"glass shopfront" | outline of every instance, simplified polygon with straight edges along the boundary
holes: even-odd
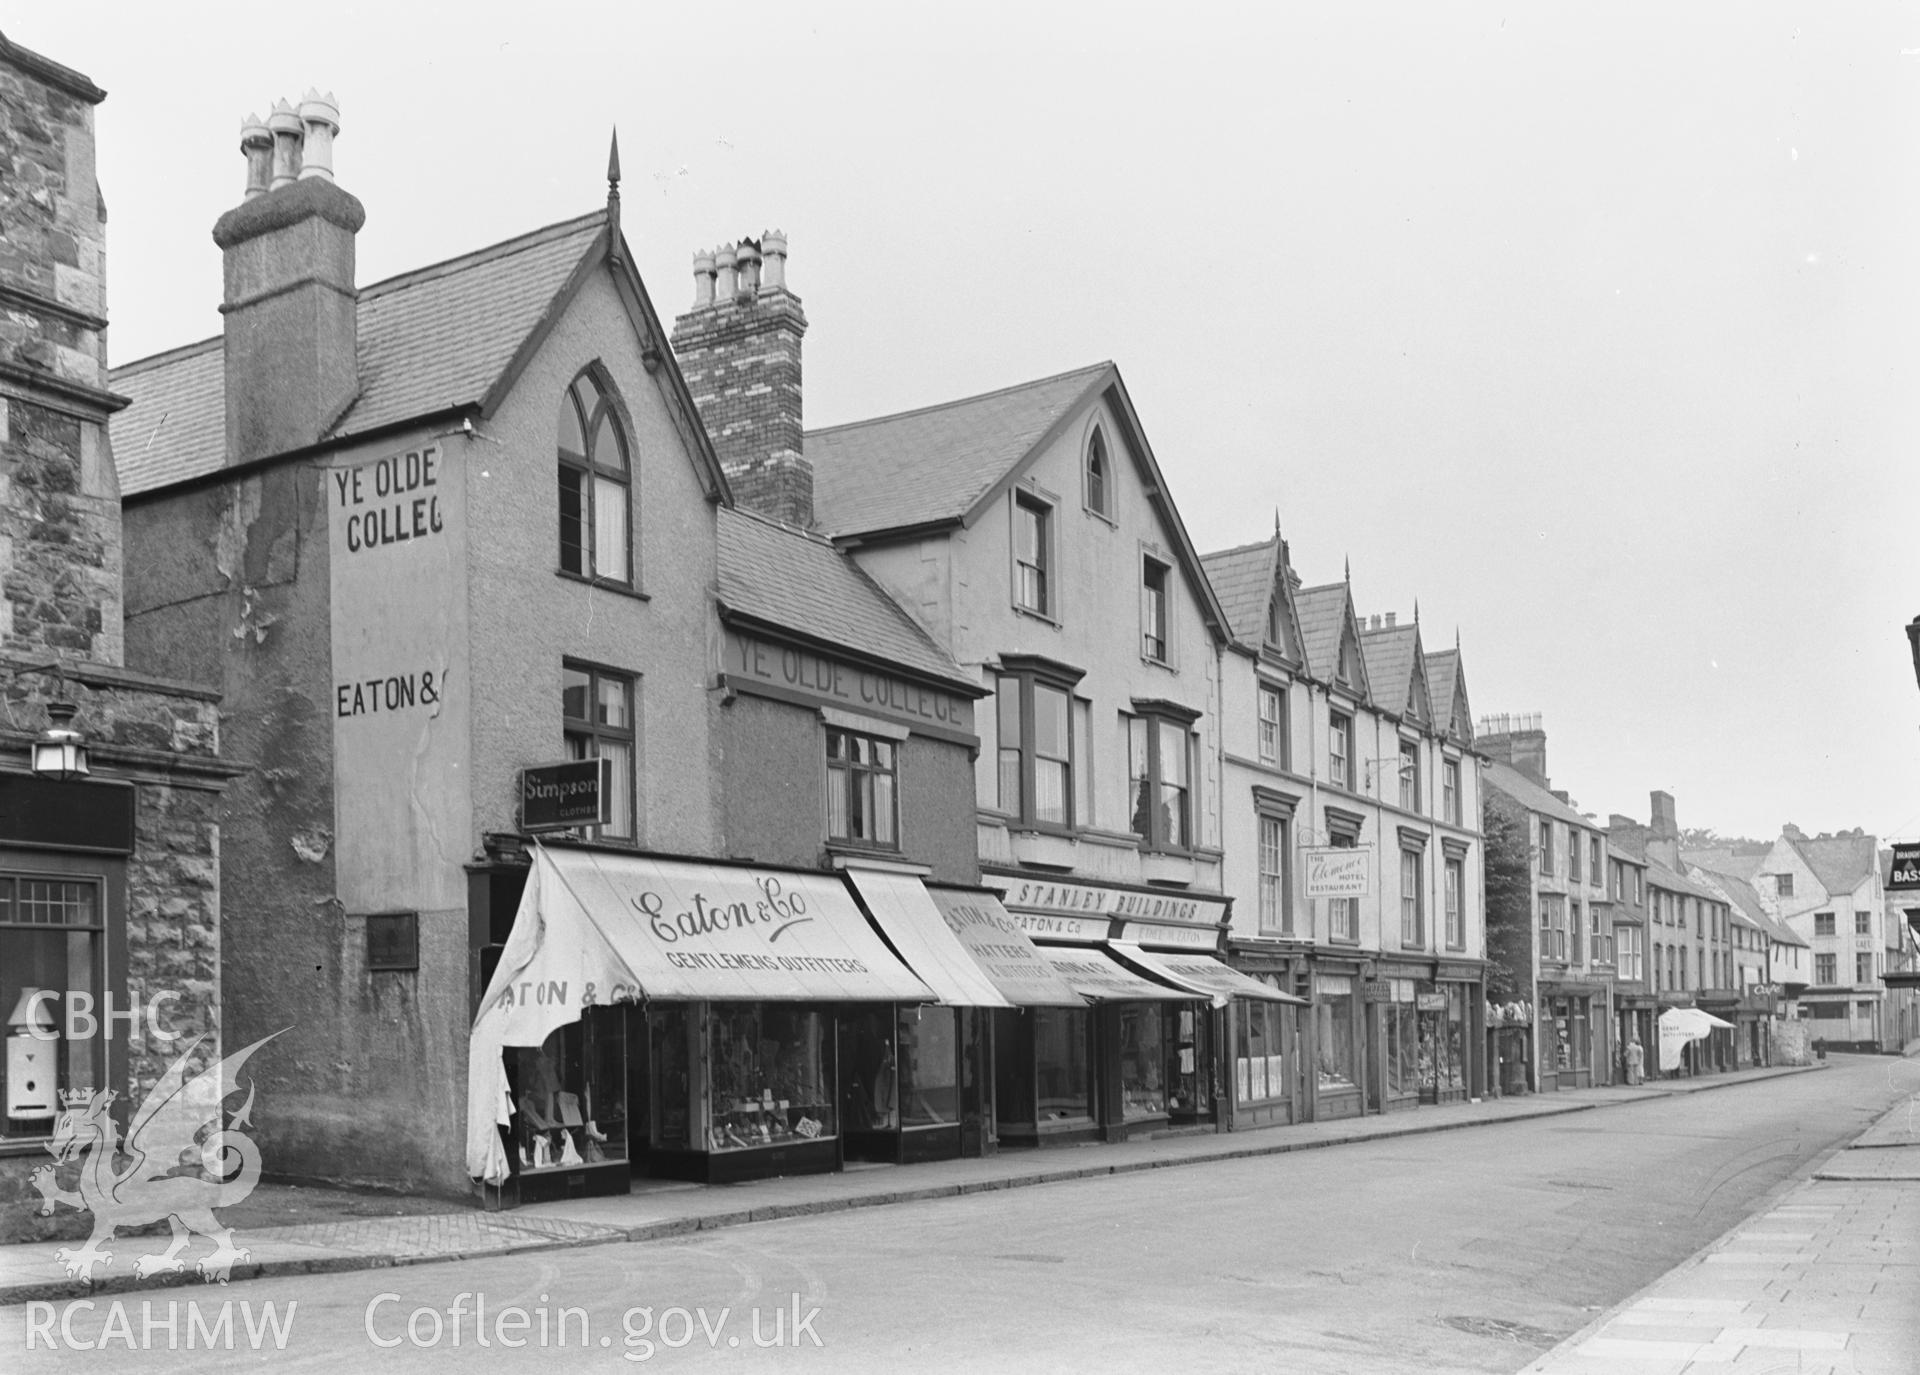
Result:
[[[508,1084],[515,1107],[514,1156],[522,1182],[522,1198],[589,1191],[588,1167],[611,1167],[619,1171],[618,1187],[624,1190],[629,1149],[626,1101],[625,1015],[621,1008],[589,1008],[582,1020],[554,1031],[540,1047],[515,1047],[508,1052]]]
[[[1314,997],[1313,1004],[1316,1087],[1324,1109],[1329,1098],[1337,1100],[1350,1095],[1355,1101],[1348,1111],[1356,1111],[1359,1090],[1354,981],[1351,976],[1320,974],[1314,976]]]
[[[1547,1000],[1548,1017],[1547,1024],[1548,1043],[1542,1048],[1544,1064],[1558,1076],[1558,1086],[1564,1088],[1590,1084],[1592,1045],[1589,1022],[1589,998],[1585,996],[1561,996]]]
[[[1122,1115],[1128,1121],[1167,1115],[1166,1063],[1166,1011],[1160,1004],[1120,1004],[1117,1009]]]
[[[1388,1098],[1413,1096],[1418,1089],[1417,1066],[1417,1050],[1419,1039],[1419,1014],[1410,1000],[1405,1002],[1391,1002],[1383,1006],[1386,1067],[1386,1085]]]
[[[841,1121],[835,1059],[836,1016],[819,1006],[773,1003],[693,1003],[653,1005],[645,1019],[648,1106],[644,1162],[646,1173],[716,1182],[782,1172],[833,1168],[838,1164]]]
[[[1091,1121],[1093,1109],[1089,1053],[1090,1013],[1088,1009],[1041,1007],[1032,1009],[1038,1120],[1042,1126],[1063,1125]]]
[[[1418,1012],[1418,1036],[1416,1074],[1422,1102],[1441,1102],[1464,1096],[1467,1085],[1467,985],[1456,983],[1431,984],[1419,983],[1416,1001]]]
[[[1283,1027],[1287,1009],[1285,1005],[1245,999],[1237,1002],[1235,1008],[1235,1081],[1236,1101],[1245,1104],[1288,1097],[1290,1089],[1284,1055]]]

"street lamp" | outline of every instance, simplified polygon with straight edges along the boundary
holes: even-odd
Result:
[[[78,708],[70,702],[56,701],[48,703],[49,727],[33,742],[30,767],[34,774],[63,781],[72,781],[89,775],[88,752],[83,735],[71,725]]]

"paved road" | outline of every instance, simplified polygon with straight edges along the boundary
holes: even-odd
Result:
[[[0,1367],[11,1369],[211,1371],[261,1367],[245,1336],[264,1304],[298,1304],[284,1347],[263,1363],[281,1369],[582,1369],[658,1368],[868,1370],[1224,1369],[1357,1372],[1513,1371],[1747,1217],[1777,1188],[1862,1129],[1908,1086],[1880,1059],[1847,1059],[1829,1071],[1536,1121],[758,1225],[643,1244],[529,1254],[493,1260],[124,1295],[128,1341],[120,1337],[110,1296],[70,1315],[72,1337],[108,1341],[101,1351],[25,1350],[28,1321],[57,1322],[67,1308],[0,1310]],[[142,1324],[175,1313],[180,1346],[196,1335],[188,1303],[212,1326],[230,1301],[236,1351],[166,1350],[167,1330]],[[483,1297],[494,1346],[476,1346],[475,1318],[446,1316],[460,1295]],[[527,1310],[522,1349],[502,1348],[494,1325],[508,1306]]]

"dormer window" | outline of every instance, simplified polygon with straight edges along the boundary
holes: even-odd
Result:
[[[625,585],[631,585],[630,536],[631,486],[628,443],[608,393],[589,368],[576,378],[561,401],[558,428],[558,466],[561,572],[579,577]]]
[[[1097,426],[1092,432],[1087,446],[1085,468],[1085,504],[1087,510],[1108,520],[1113,520],[1110,460],[1103,433]]]

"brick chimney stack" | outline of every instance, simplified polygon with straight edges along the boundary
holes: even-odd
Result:
[[[802,452],[801,346],[807,323],[800,300],[786,284],[787,237],[779,231],[768,231],[757,241],[749,238],[694,255],[695,299],[691,311],[675,319],[671,344],[739,505],[805,529],[813,525],[813,473]]]
[[[1475,748],[1507,764],[1543,788],[1547,787],[1549,778],[1546,765],[1546,737],[1541,713],[1518,714],[1502,713],[1483,717],[1474,740]]]
[[[334,184],[332,143],[340,128],[337,98],[310,90],[297,109],[282,99],[264,123],[251,115],[242,125],[241,149],[248,168],[243,202],[219,218],[212,235],[223,252],[227,463],[233,465],[312,444],[336,421],[357,394],[355,236],[366,218],[360,201]]]

